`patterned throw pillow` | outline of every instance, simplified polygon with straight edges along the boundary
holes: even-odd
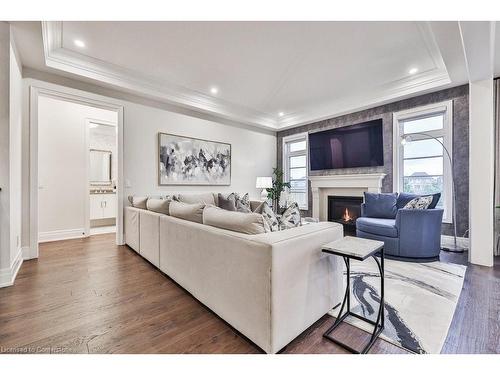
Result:
[[[238,212],[251,213],[252,211],[250,207],[250,200],[248,192],[241,197],[238,193],[231,193],[228,197],[228,198],[233,195],[235,196],[236,209]]]
[[[272,232],[281,230],[280,229],[280,223],[277,216],[276,215],[266,202],[262,202],[257,208],[254,212],[257,213],[261,213],[264,218],[265,227],[266,231],[270,231]]]
[[[425,196],[423,197],[418,197],[413,199],[404,206],[404,209],[428,209],[432,201],[433,197],[434,196]]]
[[[280,222],[280,226],[281,230],[290,229],[301,225],[301,217],[299,208],[298,203],[294,202],[288,206],[281,216],[279,220]]]

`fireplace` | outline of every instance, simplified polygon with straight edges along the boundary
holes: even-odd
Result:
[[[342,224],[344,227],[344,233],[347,234],[354,235],[356,230],[356,220],[361,214],[361,205],[363,202],[363,197],[345,196],[328,196],[328,221],[336,222]]]

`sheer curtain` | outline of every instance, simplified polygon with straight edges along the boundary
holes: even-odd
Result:
[[[500,79],[496,79],[494,82],[495,108],[495,198],[494,196],[495,207],[500,206],[500,137]],[[500,255],[500,208],[495,208],[495,255]]]

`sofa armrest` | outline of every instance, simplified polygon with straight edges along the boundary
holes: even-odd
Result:
[[[427,209],[423,210],[415,209],[399,209],[396,216],[396,226],[398,230],[398,234],[400,239],[400,256],[407,256],[418,253],[423,257],[433,257],[439,255],[441,238],[441,229],[443,209]]]
[[[396,226],[398,230],[403,229],[407,227],[418,227],[423,229],[432,230],[439,228],[439,233],[441,230],[441,225],[443,213],[443,209],[399,209],[396,216]]]

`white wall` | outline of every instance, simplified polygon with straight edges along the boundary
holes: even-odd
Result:
[[[93,119],[117,123],[117,116],[115,112],[43,96],[39,100],[38,133],[39,218],[39,235],[42,240],[58,237],[72,237],[85,229],[85,213],[87,198],[89,191],[86,170],[88,151],[85,138],[86,130],[86,119]]]
[[[15,47],[11,38],[10,27],[8,23],[0,22],[0,186],[2,190],[0,194],[0,287],[11,285],[16,274],[22,262],[22,256],[20,239],[21,233],[21,132],[22,127],[21,114],[23,88],[20,65],[15,52]]]
[[[493,226],[494,198],[494,115],[493,88],[493,79],[488,79],[469,83],[470,93],[469,97],[470,125],[469,132],[470,156],[469,186],[470,246],[469,259],[472,263],[487,266],[493,266],[494,230]]]
[[[9,25],[5,22],[0,22],[0,186],[2,190],[0,193],[0,283],[5,283],[7,279],[10,279],[10,156],[9,152],[10,148],[10,124],[9,120],[10,84],[10,34]]]
[[[163,194],[177,192],[200,192],[204,191],[225,192],[249,192],[251,197],[259,197],[260,191],[255,186],[256,176],[270,176],[276,161],[276,136],[260,132],[205,120],[128,102],[125,106],[124,113],[124,177],[126,182],[124,198],[131,194]],[[231,167],[231,186],[159,186],[157,174],[158,162],[158,132],[162,132],[228,143],[232,144]]]
[[[21,178],[22,136],[21,132],[22,128],[22,93],[23,87],[20,62],[16,59],[16,54],[11,44],[10,51],[10,106],[10,129],[9,140],[10,146],[9,150],[10,156],[10,246],[11,249],[10,256],[11,265],[13,263],[21,250]]]

